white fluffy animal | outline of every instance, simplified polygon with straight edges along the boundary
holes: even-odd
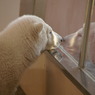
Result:
[[[71,34],[65,37],[64,38],[64,43],[63,44],[66,49],[74,56],[78,58],[79,56],[81,44],[83,36],[83,28],[80,29],[74,33]],[[94,53],[95,49],[95,22],[92,22],[90,25],[89,37],[88,41],[88,45],[87,50],[88,48],[87,52],[88,54],[87,55],[88,57],[92,62],[93,63],[95,64],[95,51]]]
[[[52,30],[53,29],[40,18],[36,16],[29,15],[25,15],[25,16],[20,17],[8,25],[0,34],[0,95],[13,95],[23,72],[25,71],[27,67],[29,67],[44,50],[54,49],[59,45],[62,40],[62,37],[60,36]]]

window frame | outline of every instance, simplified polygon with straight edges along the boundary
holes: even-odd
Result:
[[[85,19],[84,30],[83,40],[82,41],[80,55],[79,62],[79,66],[80,68],[84,68],[86,57],[86,53],[87,55],[86,51],[87,52],[88,38],[89,34],[90,23],[91,17],[93,10],[92,12],[94,5],[94,0],[88,0],[86,11]]]

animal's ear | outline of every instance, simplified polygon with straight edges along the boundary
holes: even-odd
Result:
[[[41,32],[43,28],[43,24],[41,23],[36,23],[35,26],[36,32]]]

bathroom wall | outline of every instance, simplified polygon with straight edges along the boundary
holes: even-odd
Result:
[[[25,1],[27,0],[22,0],[21,2],[20,11],[20,15],[29,14],[33,14],[38,16],[44,19],[54,30],[55,31],[61,35],[64,36],[69,34],[73,32],[75,32],[80,28],[82,27],[85,19],[85,12],[87,4],[87,0],[29,0]],[[92,21],[95,21],[95,8],[94,6],[94,11],[93,11],[94,13],[92,17]]]
[[[19,15],[20,4],[20,0],[0,0],[0,31],[4,29],[12,20],[16,19]]]
[[[46,1],[47,0],[23,0],[21,1],[20,10],[20,15],[30,14],[39,16],[40,17],[44,19],[46,10],[45,11],[46,7],[46,4],[47,6]]]
[[[78,30],[79,28],[83,26],[84,21],[85,17],[85,11],[87,3],[88,0],[45,0],[47,1],[46,4],[46,8],[45,19],[47,23],[51,26],[52,26],[53,29],[58,33],[63,36],[67,35]],[[93,21],[95,21],[95,6],[94,8],[94,12],[93,10],[94,14],[93,17]]]
[[[35,0],[21,0],[20,7],[20,17],[22,15],[29,14],[33,14],[34,10]]]

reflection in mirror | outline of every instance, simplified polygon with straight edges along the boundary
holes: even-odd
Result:
[[[64,38],[63,46],[75,59],[79,61],[79,56],[81,44],[83,36],[83,28],[80,28],[80,29],[76,31],[76,32],[69,35],[65,37]]]
[[[54,0],[47,0],[46,7],[45,20],[53,29],[55,31],[63,37],[64,37],[65,41],[62,44],[62,48],[63,46],[65,50],[61,50],[64,52],[67,51],[66,54],[69,54],[67,56],[72,59],[73,59],[74,57],[78,64],[79,60],[80,50],[83,36],[84,26],[84,22],[86,9],[88,1],[89,0],[58,0],[60,1]],[[95,22],[95,6],[94,6],[92,18],[93,20],[91,21]],[[87,61],[88,55],[90,60],[91,58],[90,54],[93,54],[89,51],[90,52],[89,55],[87,51],[87,59],[86,57]],[[65,54],[62,54],[63,60]],[[56,53],[55,53],[56,56],[60,55]],[[92,45],[90,48],[94,48]],[[61,60],[62,60],[60,56],[59,58]],[[94,53],[93,50],[92,52]],[[72,55],[73,57],[70,56]],[[92,67],[94,67],[93,65]],[[89,48],[89,45],[88,46]]]
[[[83,40],[82,41],[80,53],[79,64],[80,69],[81,68],[84,68],[85,67],[85,63],[87,50],[88,41],[89,31],[91,18],[93,9],[94,0],[88,0],[87,5],[86,11],[85,15],[86,13],[85,18],[84,31]]]
[[[85,68],[92,77],[94,77],[95,80],[95,5],[94,7],[93,5],[92,16],[90,26],[90,28],[88,40],[87,53],[86,57],[87,56],[85,63]],[[93,0],[94,1],[95,3],[95,0]],[[94,5],[94,3],[92,4]]]
[[[47,0],[47,3],[45,16],[45,20],[53,29],[55,31],[63,37],[67,39],[63,42],[62,46],[67,50],[68,54],[69,53],[75,58],[76,58],[78,62],[79,56],[79,51],[81,50],[77,49],[77,47],[75,43],[77,42],[76,39],[78,38],[73,36],[77,34],[78,33],[74,33],[76,32],[82,27],[84,22],[85,12],[87,1],[88,0],[77,0],[79,1],[73,0],[58,0],[60,1],[52,0]],[[79,39],[77,40],[81,40],[81,36],[82,35],[78,34],[79,37],[78,37]],[[79,44],[82,42],[80,41],[78,41],[78,45]]]

